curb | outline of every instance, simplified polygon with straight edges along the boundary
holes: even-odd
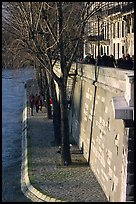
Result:
[[[28,170],[28,159],[27,154],[28,156],[27,145],[27,134],[28,112],[27,95],[27,91],[25,87],[25,94],[23,114],[22,134],[22,156],[21,173],[21,190],[25,196],[34,202],[66,202],[68,201],[63,201],[59,199],[47,196],[47,195],[42,193],[32,186],[29,179]]]

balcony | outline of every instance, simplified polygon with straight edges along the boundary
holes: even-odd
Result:
[[[134,2],[127,2],[127,4],[123,4],[123,3],[120,5],[114,6],[110,8],[106,11],[103,11],[102,15],[105,15],[107,12],[109,16],[110,15],[115,14],[119,12],[124,13],[129,12],[134,10]]]
[[[84,38],[85,40],[94,44],[97,44],[98,46],[98,41],[100,45],[109,45],[110,44],[110,40],[109,39],[105,39],[103,34],[99,35],[101,36],[95,35],[91,35],[87,36]]]
[[[97,40],[101,41],[99,40],[104,40],[104,35],[102,33],[101,35],[97,36],[99,35],[91,35],[87,36],[87,40],[90,41],[99,41]]]

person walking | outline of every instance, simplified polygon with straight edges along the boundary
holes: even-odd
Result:
[[[37,94],[35,96],[35,103],[36,111],[38,114],[39,108],[39,98]]]
[[[50,104],[52,115],[53,113],[53,102],[51,97],[50,99]]]
[[[33,114],[34,102],[35,98],[34,100],[34,95],[32,95],[34,94],[30,95],[29,99],[29,103],[30,107],[31,116],[33,116]]]

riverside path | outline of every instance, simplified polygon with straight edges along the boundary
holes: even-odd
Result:
[[[37,113],[34,109],[34,116],[30,116],[29,110],[28,113],[28,121],[27,125],[28,145],[29,154],[28,161],[29,165],[28,172],[30,182],[28,186],[28,195],[30,190],[31,197],[33,201],[50,202],[54,201],[65,202],[108,202],[106,197],[103,191],[91,169],[87,164],[83,156],[80,152],[77,145],[71,139],[72,146],[70,151],[71,151],[72,164],[68,166],[61,166],[61,155],[57,152],[58,146],[53,145],[54,137],[53,121],[48,119],[45,107],[43,110]]]

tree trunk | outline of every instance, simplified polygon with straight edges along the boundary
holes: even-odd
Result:
[[[47,75],[45,70],[44,69],[44,74],[45,88],[45,95],[46,101],[47,115],[48,119],[52,119],[52,113],[50,103],[50,96],[49,85]]]
[[[67,103],[66,88],[63,84],[63,82],[60,87],[60,100],[61,116],[61,135],[62,139],[61,143],[62,141],[61,148],[61,156],[62,164],[67,165],[69,165],[71,162],[70,148],[69,143],[69,123],[68,118]]]
[[[60,107],[57,97],[55,85],[53,78],[51,80],[51,92],[53,104],[53,118],[54,130],[55,144],[60,145],[61,145],[61,120]]]
[[[42,71],[42,67],[40,67],[39,73],[40,77],[39,86],[41,96],[42,94],[43,96],[43,80]]]

